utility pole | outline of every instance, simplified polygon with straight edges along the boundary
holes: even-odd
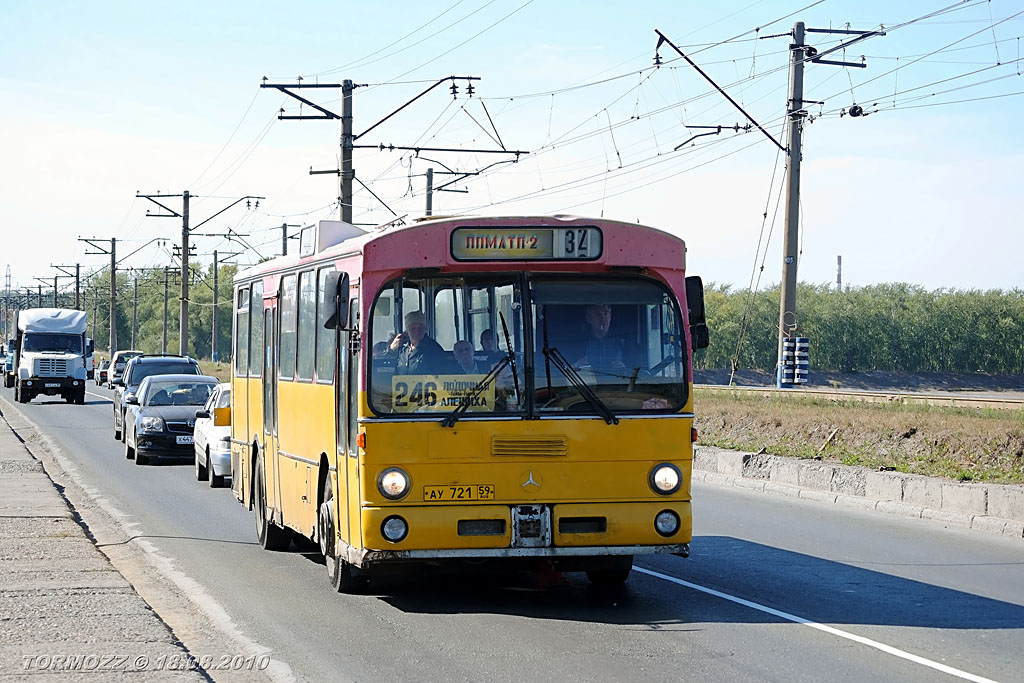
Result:
[[[211,346],[211,355],[212,361],[216,363],[218,361],[217,338],[217,320],[218,298],[218,253],[215,249],[213,252],[213,296]]]
[[[169,269],[166,265],[164,268],[164,294],[163,317],[162,353],[166,354],[167,350],[168,324],[168,289]]]
[[[94,286],[93,291],[94,306],[93,313],[93,324],[92,337],[95,341],[96,337],[96,333],[98,314],[98,292]],[[114,351],[110,351],[111,357]]]
[[[368,148],[392,151],[420,151],[490,153],[515,155],[516,160],[529,152],[505,149],[495,129],[495,136],[503,148],[499,149],[471,149],[416,147],[378,144],[354,144],[361,138],[437,87],[450,80],[453,99],[457,96],[458,90],[457,80],[467,82],[467,95],[472,98],[474,91],[472,82],[481,79],[473,76],[445,76],[362,132],[354,134],[352,92],[358,86],[348,79],[339,84],[302,83],[286,84],[261,83],[260,88],[274,88],[316,110],[320,114],[308,115],[291,115],[279,114],[278,120],[300,120],[304,119],[341,120],[341,164],[339,169],[310,171],[310,175],[323,174],[335,174],[339,176],[339,206],[341,221],[352,223],[353,193],[353,180],[357,180],[353,166],[353,150],[359,148]],[[309,88],[336,88],[342,88],[342,113],[339,115],[298,95],[290,90]],[[360,181],[361,185],[383,205],[390,209],[366,184]]]
[[[433,177],[434,173],[433,167],[427,169],[426,174],[426,199],[425,216],[432,216]]]
[[[773,35],[759,36],[760,39],[783,37],[791,38],[789,96],[787,107],[787,119],[789,126],[789,145],[785,148],[755,120],[731,97],[659,30],[654,31],[659,37],[655,52],[655,64],[662,64],[658,51],[662,44],[668,44],[711,84],[762,133],[787,155],[787,184],[786,227],[783,250],[783,273],[780,297],[780,316],[778,328],[778,359],[776,371],[777,386],[783,387],[783,339],[792,336],[798,329],[796,309],[796,293],[799,240],[800,170],[803,120],[807,117],[806,104],[817,103],[803,98],[803,69],[806,62],[838,66],[865,68],[865,62],[841,62],[822,59],[826,55],[842,50],[855,43],[873,36],[885,35],[884,31],[861,31],[838,29],[806,29],[804,23],[797,21],[792,32]],[[806,33],[850,34],[854,37],[822,52],[804,43]],[[860,105],[852,105],[849,112],[852,117],[865,115]]]
[[[137,273],[133,273],[133,284],[134,294],[133,298],[132,321],[131,348],[136,350],[137,318],[138,290],[138,277]]]
[[[79,240],[87,243],[98,251],[85,253],[90,254],[109,254],[111,259],[110,268],[110,317],[109,350],[111,355],[118,350],[116,319],[116,272],[117,268],[116,249],[116,238],[105,239],[93,238],[79,238]],[[110,245],[109,249],[96,243],[106,243]]]
[[[75,310],[81,310],[80,291],[80,264],[74,264],[74,273],[70,272],[71,265],[52,265],[50,266],[56,269],[65,276],[75,278]]]
[[[288,251],[288,241],[289,237],[287,234],[287,229],[290,227],[301,227],[300,225],[294,224],[286,224],[286,223],[279,227],[282,229],[282,255],[287,255]]]
[[[842,292],[842,256],[837,254],[837,277],[836,279],[837,291]]]
[[[807,114],[803,97],[803,74],[805,58],[805,23],[796,21],[793,31],[793,42],[790,46],[790,78],[787,111],[789,131],[787,165],[787,194],[783,248],[782,282],[781,287],[778,344],[777,385],[783,385],[783,339],[794,335],[797,328],[796,301],[799,234],[801,139],[804,120]]]
[[[803,21],[794,23],[790,48],[790,77],[787,116],[789,131],[787,154],[787,193],[780,305],[776,383],[779,388],[792,385],[783,379],[784,339],[798,334],[797,297],[799,242],[800,176],[802,156],[801,148],[803,125],[808,113],[805,104],[824,104],[804,99],[804,64],[808,62],[836,66],[866,68],[866,62],[848,62],[825,60],[824,56],[870,37],[885,34],[879,31],[860,31],[837,29],[807,29]],[[855,37],[820,53],[816,48],[805,44],[805,33],[847,34]],[[851,117],[863,116],[863,109],[855,104],[850,109]]]
[[[353,193],[353,187],[352,182],[355,176],[353,165],[353,145],[355,140],[353,128],[353,113],[352,92],[355,86],[352,80],[344,79],[342,85],[342,117],[340,185],[340,191],[339,204],[341,220],[347,223],[352,223]]]
[[[154,214],[147,212],[148,217],[177,217],[182,219],[180,307],[179,338],[179,354],[187,356],[189,336],[188,323],[189,299],[189,267],[188,263],[190,226],[189,221],[189,203],[192,196],[186,189],[182,194],[168,195],[159,194],[149,195],[136,194],[136,197],[147,199],[156,204],[167,212]],[[190,229],[197,229],[207,222],[240,202],[254,199],[259,200],[265,197],[244,196],[235,201]],[[157,200],[163,198],[179,198],[183,199],[181,214],[175,211]]]
[[[179,355],[188,355],[188,339],[189,333],[188,322],[190,273],[188,264],[189,250],[189,193],[186,189],[183,194],[181,273],[180,296]]]

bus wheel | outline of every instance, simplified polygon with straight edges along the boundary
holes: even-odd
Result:
[[[258,458],[254,474],[256,498],[253,507],[258,539],[264,550],[277,551],[287,550],[291,541],[291,535],[289,531],[274,524],[269,518],[267,513],[265,480],[264,479],[262,458]]]
[[[317,534],[321,553],[324,557],[330,582],[334,589],[342,593],[354,593],[365,583],[356,568],[342,558],[336,547],[336,525],[335,520],[333,487],[329,475],[325,480],[321,506],[318,513],[318,525]]]
[[[597,588],[611,588],[620,586],[626,582],[630,574],[633,560],[633,556],[620,556],[622,557],[609,558],[610,562],[602,564],[600,568],[585,571],[591,584]]]

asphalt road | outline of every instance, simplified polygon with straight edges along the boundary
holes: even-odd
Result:
[[[640,558],[624,590],[603,594],[592,591],[583,575],[567,574],[571,585],[537,589],[535,575],[517,573],[495,576],[425,572],[376,580],[366,595],[339,595],[330,591],[322,561],[313,551],[265,552],[256,544],[253,516],[236,503],[229,490],[196,483],[191,465],[137,466],[124,458],[122,444],[112,439],[110,392],[90,386],[85,407],[39,398],[28,405],[14,405],[62,447],[86,482],[96,488],[184,573],[201,584],[245,635],[266,646],[302,680],[477,681],[633,680],[674,681],[693,678],[738,681],[929,681],[949,679],[1024,681],[1024,544],[1016,540],[944,528],[937,523],[704,485],[695,485],[692,557]],[[0,390],[9,403],[12,390]]]

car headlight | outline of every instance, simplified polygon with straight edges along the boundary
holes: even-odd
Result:
[[[125,392],[122,397],[122,402],[126,404],[129,399],[134,399],[137,395],[133,392]]]
[[[164,422],[162,418],[158,417],[142,417],[139,424],[142,431],[153,432],[160,432],[164,431]]]
[[[669,463],[660,463],[653,468],[649,476],[649,484],[654,492],[663,495],[669,495],[676,492],[680,488],[682,481],[682,477],[679,470],[676,466]]]
[[[408,493],[409,487],[409,477],[404,471],[397,467],[393,467],[383,470],[378,478],[377,483],[378,489],[383,496],[391,500],[397,500],[403,497]]]

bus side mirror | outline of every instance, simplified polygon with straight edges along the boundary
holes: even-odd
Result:
[[[349,301],[349,274],[336,271],[332,271],[325,274],[324,287],[320,304],[323,310],[328,312],[328,316],[324,323],[325,329],[336,329],[348,327]]]
[[[699,276],[690,276],[685,278],[685,288],[692,350],[707,348],[710,342],[708,329],[706,323],[704,300],[704,290],[702,281]]]

